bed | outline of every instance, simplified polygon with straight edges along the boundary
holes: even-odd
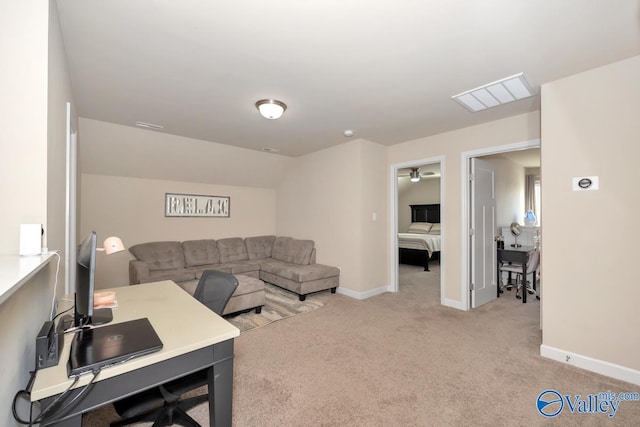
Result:
[[[411,209],[411,224],[407,232],[398,233],[399,263],[404,264],[423,266],[425,271],[429,271],[429,260],[439,260],[441,246],[440,225],[440,204],[422,204],[418,205],[410,205]]]

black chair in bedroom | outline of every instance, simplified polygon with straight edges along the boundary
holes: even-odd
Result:
[[[181,395],[197,388],[204,386],[208,383],[207,370],[202,370],[118,401],[113,404],[116,411],[122,419],[111,423],[111,427],[118,427],[145,421],[154,421],[153,427],[169,426],[175,424],[191,427],[197,427],[201,426],[187,414],[188,410],[208,400],[208,393],[185,399],[180,399]],[[238,285],[237,279],[231,274],[207,269],[202,275],[193,296],[220,316]]]

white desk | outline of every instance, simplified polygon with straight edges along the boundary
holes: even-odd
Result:
[[[81,426],[81,414],[124,397],[203,369],[209,369],[209,406],[211,426],[231,426],[232,389],[233,381],[233,339],[239,335],[238,329],[200,303],[170,280],[108,289],[116,292],[118,308],[113,309],[114,323],[147,317],[163,343],[162,350],[115,366],[103,369],[91,389],[83,399],[60,420],[44,420],[40,425]],[[31,393],[32,401],[40,400],[44,406],[69,387],[74,381],[68,377],[68,363],[72,334],[66,334],[59,365],[38,371]],[[66,401],[72,399],[91,379],[92,375],[84,375]]]

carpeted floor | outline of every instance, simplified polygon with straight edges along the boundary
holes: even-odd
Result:
[[[540,301],[534,300],[524,305],[510,293],[476,310],[465,312],[441,306],[439,302],[439,268],[436,264],[431,272],[424,272],[418,267],[400,266],[400,292],[387,293],[361,301],[338,294],[320,293],[308,297],[326,304],[323,308],[242,333],[235,343],[233,426],[460,426],[611,425],[636,426],[640,417],[640,402],[622,402],[614,418],[599,414],[574,414],[566,410],[554,419],[543,418],[536,409],[536,398],[543,390],[554,389],[564,394],[584,396],[601,392],[640,392],[640,387],[585,371],[543,358],[539,354],[541,335],[539,324]],[[208,425],[207,405],[202,405],[190,412],[200,422]],[[106,425],[106,417],[93,418],[91,426]]]

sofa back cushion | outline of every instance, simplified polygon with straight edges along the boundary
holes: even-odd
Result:
[[[217,244],[220,255],[220,263],[248,260],[248,256],[244,241],[243,239],[238,237],[239,238],[231,238],[221,239],[217,241]]]
[[[220,263],[220,254],[215,240],[211,239],[205,239],[203,240],[191,240],[182,242],[182,245],[184,253],[185,263],[187,267],[192,266],[196,266]]]
[[[272,252],[272,258],[282,261],[303,265],[307,265],[311,263],[313,251],[314,251],[314,240],[302,240],[279,236],[275,240]]]
[[[273,245],[276,238],[277,237],[272,235],[263,236],[251,237],[245,238],[245,243],[248,254],[249,260],[256,260],[270,258],[272,254]]]
[[[162,270],[180,268],[184,268],[185,261],[181,242],[169,241],[165,242],[152,242],[135,245],[128,249],[137,259],[146,263],[150,270]]]

